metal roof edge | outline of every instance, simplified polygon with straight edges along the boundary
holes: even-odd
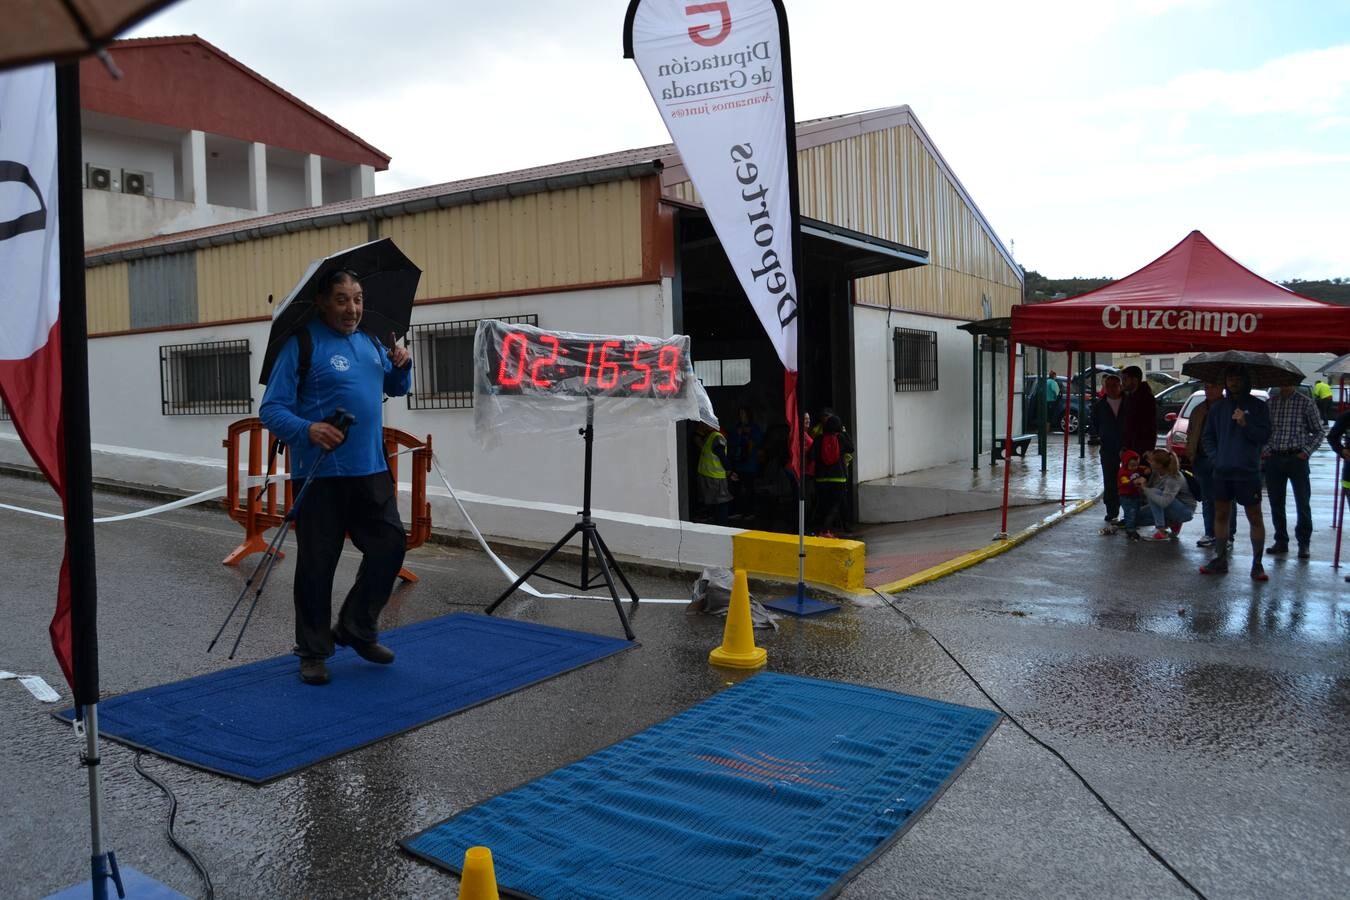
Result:
[[[358,211],[347,211],[293,219],[261,226],[249,226],[216,234],[85,256],[85,267],[89,268],[249,241],[255,239],[383,218],[391,218],[450,207],[530,195],[556,190],[636,179],[660,173],[662,167],[659,159],[648,162],[527,180],[372,206]]]

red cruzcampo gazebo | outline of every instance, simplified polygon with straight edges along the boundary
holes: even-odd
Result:
[[[1224,253],[1199,231],[1192,231],[1181,242],[1138,271],[1099,289],[1072,298],[1012,307],[1009,359],[1014,360],[1018,343],[1071,354],[1067,371],[1072,371],[1072,353],[1144,348],[1152,352],[1186,352],[1236,349],[1263,352],[1350,352],[1350,307],[1305,297],[1258,276]],[[1007,534],[1009,468],[1005,465],[1001,534]],[[1012,422],[1015,366],[1009,365],[1008,422]],[[1011,459],[1010,428],[1004,456]],[[1067,460],[1068,433],[1064,434]]]

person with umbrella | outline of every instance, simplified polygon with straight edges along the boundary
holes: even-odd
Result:
[[[383,452],[382,395],[401,396],[411,387],[411,355],[390,336],[388,351],[372,334],[359,330],[366,307],[361,277],[349,269],[317,269],[298,287],[292,299],[302,301],[312,289],[312,312],[297,325],[308,333],[308,341],[296,335],[285,338],[270,370],[259,414],[263,422],[292,452],[292,476],[314,477],[295,513],[297,529],[297,564],[294,585],[296,653],[300,658],[300,677],[306,684],[321,685],[330,681],[325,660],[334,653],[334,644],[351,646],[360,657],[378,664],[392,663],[395,654],[377,641],[377,622],[404,559],[405,536],[396,501],[396,490]],[[331,624],[331,587],[346,534],[364,555],[356,579],[341,608],[336,626]],[[345,432],[328,420],[338,408],[350,411],[355,420]],[[308,344],[308,370],[302,362],[302,344]]]
[[[1215,557],[1200,568],[1201,574],[1225,574],[1229,569],[1228,534],[1234,501],[1242,506],[1249,522],[1253,560],[1250,574],[1253,580],[1268,581],[1262,560],[1265,531],[1261,510],[1261,452],[1270,436],[1270,418],[1265,402],[1251,395],[1251,378],[1245,366],[1229,365],[1223,373],[1228,396],[1214,404],[1206,417],[1202,439],[1204,451],[1213,461],[1213,493],[1215,505]]]

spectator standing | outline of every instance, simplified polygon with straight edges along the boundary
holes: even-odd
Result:
[[[1122,370],[1122,387],[1125,395],[1122,428],[1122,446],[1134,451],[1142,457],[1157,446],[1157,428],[1156,403],[1151,388],[1143,378],[1142,371],[1138,366],[1130,366]]]
[[[1225,574],[1229,567],[1229,525],[1234,502],[1242,506],[1250,526],[1250,538],[1253,554],[1251,578],[1258,581],[1268,581],[1262,561],[1265,530],[1261,510],[1260,455],[1270,435],[1270,420],[1266,402],[1251,396],[1250,377],[1243,366],[1230,366],[1225,372],[1226,397],[1213,405],[1207,416],[1202,440],[1206,454],[1212,458],[1214,467],[1213,492],[1215,506],[1216,556],[1200,568],[1201,574]]]
[[[734,491],[737,514],[752,518],[755,514],[755,488],[761,469],[761,460],[764,444],[764,430],[754,421],[752,410],[742,406],[738,411],[738,421],[729,438],[729,448],[732,467],[738,477]]]
[[[1290,385],[1280,387],[1270,398],[1268,404],[1271,426],[1270,436],[1262,452],[1262,465],[1275,533],[1273,543],[1265,552],[1272,555],[1285,555],[1290,547],[1286,513],[1286,487],[1292,485],[1296,511],[1295,537],[1298,545],[1298,559],[1310,558],[1310,540],[1312,532],[1311,495],[1309,460],[1326,433],[1324,421],[1313,400]]]
[[[728,510],[732,495],[727,481],[735,474],[728,475],[727,439],[719,430],[705,423],[699,422],[695,434],[700,441],[700,454],[697,469],[700,501],[712,513],[715,525],[728,525]]]
[[[1205,422],[1209,412],[1224,396],[1224,385],[1220,382],[1209,382],[1204,385],[1205,400],[1194,409],[1189,417],[1187,436],[1187,456],[1200,487],[1200,497],[1204,534],[1197,542],[1198,547],[1209,547],[1215,544],[1214,499],[1214,470],[1212,458],[1205,452],[1202,440]],[[1236,522],[1230,518],[1230,529],[1227,543],[1231,546],[1235,538],[1237,527]]]
[[[1312,395],[1324,422],[1330,422],[1334,417],[1332,408],[1333,392],[1328,380],[1328,376],[1323,375],[1312,388]]]
[[[1120,501],[1117,480],[1123,436],[1122,421],[1122,409],[1123,403],[1121,379],[1116,375],[1112,374],[1105,377],[1103,388],[1104,394],[1094,402],[1093,411],[1094,430],[1099,441],[1099,459],[1103,483],[1103,502],[1106,508],[1105,521],[1108,528],[1119,525]]]
[[[823,421],[821,434],[812,445],[811,454],[815,464],[815,533],[823,537],[836,537],[835,532],[842,529],[842,512],[847,483],[848,461],[854,448],[838,417],[831,415]]]

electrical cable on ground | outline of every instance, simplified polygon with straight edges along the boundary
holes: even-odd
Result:
[[[906,620],[915,628],[923,631],[961,671],[994,707],[1029,738],[1056,758],[1067,768],[1111,816],[1115,818],[1142,847],[1177,880],[1197,897],[1207,900],[1206,896],[1177,869],[1121,816],[1104,796],[1057,750],[1031,732],[990,694],[979,681],[948,649],[933,632],[899,607],[891,596],[874,589],[875,593],[894,611]]]
[[[162,791],[170,802],[166,830],[166,834],[170,842],[180,853],[184,855],[197,871],[202,881],[206,900],[214,900],[214,888],[207,869],[192,851],[177,839],[174,830],[178,801],[172,790],[162,781],[144,769],[141,762],[143,752],[137,751],[134,761],[134,769]]]

